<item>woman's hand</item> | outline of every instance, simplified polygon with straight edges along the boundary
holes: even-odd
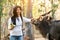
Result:
[[[34,23],[35,21],[35,19],[33,18],[31,18],[31,23]]]
[[[39,20],[40,21],[42,21],[44,17],[45,16],[40,16],[40,17],[36,19],[32,18],[31,19],[31,23],[33,24]]]

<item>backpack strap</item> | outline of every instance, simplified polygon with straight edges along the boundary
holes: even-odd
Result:
[[[16,25],[16,19],[13,15],[11,18],[12,23],[15,25]]]
[[[23,25],[23,19],[22,15],[20,15],[22,22],[22,29],[23,35],[24,37],[24,33],[23,30],[24,32]]]
[[[12,22],[15,26],[16,24],[16,18],[12,16],[11,19]],[[21,16],[22,24],[23,22],[23,17]]]
[[[24,17],[20,16],[22,21],[22,29],[23,27],[23,18]]]

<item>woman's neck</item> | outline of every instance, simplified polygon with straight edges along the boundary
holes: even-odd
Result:
[[[20,17],[20,15],[17,16]]]

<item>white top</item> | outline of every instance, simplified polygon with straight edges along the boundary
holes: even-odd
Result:
[[[22,21],[20,17],[18,17],[19,19],[19,21],[16,17],[16,27],[15,25],[14,29],[10,30],[10,35],[18,36],[23,35],[22,30]],[[31,22],[31,19],[30,19],[23,17],[23,22]],[[12,24],[11,18],[9,18],[8,23],[8,30],[10,27],[11,22]]]

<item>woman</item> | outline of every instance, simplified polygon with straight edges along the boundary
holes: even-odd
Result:
[[[22,10],[20,6],[15,6],[17,7],[14,7],[13,11],[13,15],[10,19],[9,17],[8,24],[8,28],[10,32],[10,40],[23,40],[23,36],[22,27],[22,21],[25,22],[31,22],[31,19],[30,19],[23,17],[22,16],[21,12],[22,14]],[[11,29],[10,29],[12,24],[13,27],[13,25],[15,26]]]

